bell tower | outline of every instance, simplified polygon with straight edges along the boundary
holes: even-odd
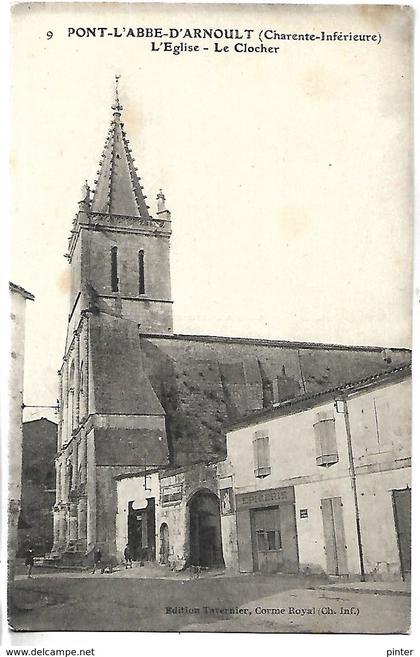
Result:
[[[115,100],[112,106],[112,116],[93,189],[86,183],[83,189],[83,196],[72,226],[67,256],[71,265],[71,302],[70,313],[73,325],[77,325],[78,319],[83,311],[102,312],[132,320],[139,324],[140,334],[171,334],[173,330],[169,250],[171,230],[171,216],[165,205],[165,197],[161,189],[157,196],[157,212],[152,216],[146,199],[122,118],[123,108],[119,98],[118,79],[116,75],[115,88]]]

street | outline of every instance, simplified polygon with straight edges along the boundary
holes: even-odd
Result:
[[[329,584],[324,580],[285,575],[215,575],[205,574],[198,578],[182,573],[175,573],[156,567],[122,569],[111,574],[96,574],[77,572],[50,572],[35,569],[33,579],[26,579],[24,575],[17,575],[8,622],[15,630],[52,631],[174,631],[239,632],[404,633],[409,629],[410,600],[408,592],[383,589],[352,590],[351,585]]]

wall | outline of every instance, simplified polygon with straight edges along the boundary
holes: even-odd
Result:
[[[169,534],[169,566],[174,569],[179,570],[186,565],[189,553],[189,516],[187,506],[187,501],[185,487],[185,473],[181,472],[170,476],[163,475],[160,481],[161,490],[165,488],[172,487],[182,486],[182,500],[170,504],[160,505],[157,511],[156,525],[158,538],[156,545],[157,547],[157,554],[160,555],[160,530],[162,523],[167,523]]]
[[[348,458],[344,416],[335,412],[333,400],[304,412],[275,418],[255,425],[229,432],[227,443],[227,459],[231,461],[235,474],[235,489],[240,491],[274,488],[290,481],[291,485],[313,481],[336,479],[348,475]],[[320,411],[330,411],[335,416],[335,427],[339,459],[337,463],[328,468],[316,466],[316,449],[313,425],[316,420],[316,413]],[[270,438],[270,450],[271,474],[261,479],[254,476],[254,458],[252,441],[256,430],[267,431]]]
[[[411,487],[411,468],[405,468],[366,474],[359,474],[357,478],[358,482],[359,502],[362,540],[365,566],[366,573],[377,578],[400,577],[400,562],[396,530],[392,504],[392,491]]]
[[[118,264],[119,292],[122,296],[132,297],[139,296],[138,255],[139,250],[143,250],[145,254],[145,296],[157,299],[171,299],[171,294],[169,260],[169,237],[156,236],[152,234],[143,234],[128,230],[119,232],[109,231],[89,231],[82,229],[84,267],[83,272],[86,282],[90,282],[94,287],[97,293],[101,295],[112,295],[111,284],[110,250],[114,246],[118,246]],[[113,223],[119,223],[115,218]]]
[[[9,500],[20,501],[21,497],[22,438],[22,415],[23,393],[24,357],[26,300],[18,293],[11,293],[11,311],[10,315],[11,323],[10,343],[11,353],[11,365],[9,377],[10,394],[9,409],[9,456],[8,460],[9,466]]]
[[[23,388],[24,376],[25,328],[26,304],[27,299],[34,300],[33,296],[22,289],[10,283],[10,358],[9,381],[9,420],[8,455],[8,533],[7,538],[8,582],[14,579],[15,560],[18,544],[18,525],[21,503],[22,469],[22,442],[23,438],[22,421]]]
[[[30,544],[37,554],[44,554],[52,548],[53,530],[52,511],[55,500],[55,483],[54,460],[56,452],[57,426],[54,422],[42,418],[37,420],[24,423],[23,428],[22,475],[22,488],[21,527],[19,531],[19,555],[23,554]]]
[[[228,460],[217,463],[217,470],[219,493],[220,498],[220,490],[232,488],[232,509],[221,510],[221,526],[222,536],[223,554],[226,570],[239,571],[238,552],[238,541],[237,522],[235,505],[235,501],[233,493],[234,485],[234,472],[232,463]]]
[[[295,505],[300,571],[304,573],[327,573],[327,568],[323,522],[321,508],[321,499],[340,496],[342,505],[348,574],[357,575],[360,571],[356,530],[353,495],[349,478],[341,479],[334,479],[295,486],[296,506]],[[300,509],[307,509],[308,518],[300,518]]]
[[[182,499],[176,502],[165,504],[161,503],[158,509],[156,525],[158,537],[157,546],[157,555],[160,555],[160,528],[163,522],[168,525],[169,535],[169,565],[174,569],[182,569],[188,564],[189,552],[189,511],[188,504],[196,492],[200,490],[206,490],[218,495],[218,489],[216,469],[215,465],[196,464],[181,470],[161,474],[160,479],[161,495],[163,490],[171,487],[182,486]]]
[[[382,387],[349,400],[349,412],[351,419],[351,425],[353,449],[356,466],[365,466],[369,464],[381,462],[385,464],[411,456],[411,379],[407,379],[397,384]]]
[[[69,329],[71,333],[78,321],[80,311],[90,303],[88,296],[85,298],[86,285],[97,294],[106,298],[110,309],[140,324],[143,332],[160,333],[172,333],[173,327],[171,293],[169,247],[169,237],[143,233],[135,230],[107,231],[93,231],[82,228],[74,251],[72,263],[72,284],[71,303],[74,304],[79,290],[83,287],[83,298],[73,313]],[[111,268],[110,251],[115,245],[118,249],[118,274],[119,282],[118,293],[111,291]],[[139,273],[138,254],[140,250],[144,250],[145,294],[139,295]],[[113,218],[113,222],[118,228],[118,219]]]
[[[400,577],[400,562],[392,503],[392,490],[411,487],[411,378],[397,384],[384,387],[354,398],[349,401],[349,411],[351,419],[352,439],[356,468],[362,539],[366,574],[378,577]]]

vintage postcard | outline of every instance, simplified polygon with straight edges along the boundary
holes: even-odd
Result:
[[[402,6],[347,5],[74,3],[17,3],[11,10],[11,324],[8,537],[8,618],[11,631],[407,634],[410,630],[411,532],[411,391],[413,10]]]

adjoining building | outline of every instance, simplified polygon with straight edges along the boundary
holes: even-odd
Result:
[[[22,499],[18,533],[18,554],[22,557],[30,545],[37,555],[43,555],[51,550],[53,542],[53,513],[52,508],[55,501],[55,461],[57,442],[57,424],[45,418],[41,418],[23,423],[22,470]]]
[[[225,458],[225,425],[299,394],[313,394],[349,380],[355,380],[411,362],[410,350],[206,336],[178,335],[173,330],[169,248],[172,222],[162,191],[157,194],[157,212],[151,215],[122,120],[122,108],[117,92],[110,124],[93,192],[86,183],[70,235],[68,254],[71,284],[70,305],[65,352],[59,373],[60,391],[53,554],[81,560],[98,544],[103,552],[120,558],[126,523],[141,523],[142,547],[152,559],[167,551],[167,530],[159,524],[158,512],[168,519],[169,545],[179,563],[202,548],[179,547],[168,518],[184,512],[184,502],[190,510],[189,521],[203,524],[216,503],[202,493],[195,500],[184,498],[179,509],[160,504],[160,494],[157,490],[157,471],[167,478],[166,471]],[[130,477],[140,473],[148,475],[153,492],[139,490],[123,493],[124,487],[130,488]],[[184,476],[186,490],[190,476],[185,468],[184,475],[172,475],[175,487]],[[153,544],[152,502],[144,514],[144,505],[149,497],[155,500]],[[212,484],[208,495],[217,495]],[[190,530],[183,533],[190,542]]]
[[[223,552],[227,567],[242,572],[324,573],[330,576],[383,578],[410,577],[411,565],[411,366],[407,365],[315,394],[302,395],[242,419],[227,431],[227,459],[218,465],[219,488],[221,501]]]
[[[117,554],[121,555],[125,545],[129,544],[134,558],[141,560],[155,560],[176,570],[182,569],[188,566],[200,566],[206,568],[224,567],[222,548],[219,495],[216,464],[201,464],[117,476],[117,509],[116,542]]]
[[[8,574],[9,580],[13,580],[14,576],[15,561],[18,543],[18,526],[21,504],[22,476],[22,448],[23,432],[22,428],[24,368],[26,314],[26,301],[34,301],[34,296],[23,288],[13,283],[9,283],[10,299],[10,354],[9,391],[9,429],[8,452]]]

